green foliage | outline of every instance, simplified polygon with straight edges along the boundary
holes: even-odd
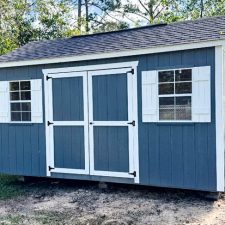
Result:
[[[35,10],[37,17],[37,22],[36,34],[35,32],[36,37],[35,38],[39,40],[44,39],[53,39],[58,38],[65,37],[69,29],[69,23],[68,19],[70,16],[70,6],[68,2],[69,1],[62,0],[58,1],[52,0],[47,0],[45,1],[41,0],[37,0],[36,2],[36,6]]]
[[[21,224],[22,218],[23,220],[22,216],[16,215],[10,215],[6,216],[0,216],[0,222],[1,220],[0,224],[3,225],[16,225]]]
[[[7,53],[31,41],[38,40],[60,38],[89,33],[109,31],[129,28],[131,26],[142,26],[148,24],[163,22],[169,23],[181,20],[194,19],[211,16],[221,15],[225,15],[225,0],[134,0],[58,0],[0,0],[0,55]]]
[[[22,195],[23,193],[21,186],[17,180],[16,177],[12,176],[0,175],[0,200],[4,200],[14,198]]]
[[[104,32],[113,31],[125,29],[129,28],[129,24],[125,22],[109,22],[111,21],[107,22],[98,26],[99,27],[95,30],[94,28],[93,31],[96,32]]]
[[[180,0],[179,3],[181,7],[180,13],[181,13],[183,19],[196,19],[202,17],[216,16],[223,15],[225,14],[225,0],[189,0],[183,1],[185,0]]]
[[[137,16],[142,23],[142,24],[145,23],[149,24],[163,22],[171,22],[176,21],[180,18],[177,13],[179,5],[177,1],[175,0],[138,0],[135,2],[131,0],[127,0],[127,4],[125,4],[123,8],[124,12],[124,14],[132,14]]]

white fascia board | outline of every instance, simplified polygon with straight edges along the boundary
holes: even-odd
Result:
[[[217,185],[217,191],[219,192],[223,192],[224,190],[224,111],[224,104],[223,100],[224,96],[223,86],[224,78],[224,51],[223,46],[219,46],[215,48],[215,81],[216,89],[215,87],[216,93],[215,92],[216,108],[216,163]]]
[[[34,65],[39,65],[48,64],[59,63],[72,62],[88,60],[92,60],[110,58],[114,58],[130,56],[141,55],[157,53],[168,52],[184,50],[201,48],[210,47],[220,46],[224,44],[225,40],[219,40],[215,41],[207,41],[203,42],[191,43],[176,45],[167,46],[153,47],[150,48],[133,50],[119,51],[107,53],[101,53],[85,55],[77,56],[71,56],[63,57],[49,58],[32,60],[28,60],[11,62],[4,62],[0,63],[0,68],[13,67],[23,66]]]

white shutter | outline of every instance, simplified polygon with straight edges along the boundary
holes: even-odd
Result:
[[[9,82],[7,81],[1,81],[0,84],[0,123],[8,123],[10,119],[9,108]]]
[[[154,122],[158,121],[158,109],[157,104],[158,106],[157,100],[158,102],[158,96],[157,92],[158,88],[157,81],[157,71],[143,71],[142,74],[142,121],[145,122]]]
[[[197,67],[193,68],[193,79],[192,77],[193,83],[192,112],[192,120],[195,122],[211,122],[211,87],[210,83],[211,75],[211,68],[210,66],[206,66],[204,67]]]
[[[43,115],[42,98],[42,80],[40,79],[35,79],[31,80],[31,119],[32,123],[42,123],[43,121]]]

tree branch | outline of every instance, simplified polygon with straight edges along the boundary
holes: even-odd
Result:
[[[138,0],[139,2],[142,6],[147,12],[149,15],[150,13],[150,11],[149,11],[141,0]]]

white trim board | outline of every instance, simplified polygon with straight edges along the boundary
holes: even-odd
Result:
[[[91,73],[92,75],[96,73],[95,71],[102,70],[106,70],[115,69],[119,71],[117,72],[122,72],[124,73],[128,71],[132,68],[136,68],[138,65],[139,61],[128,61],[130,62],[115,63],[90,65],[88,66],[70,67],[57,68],[49,69],[44,69],[42,70],[45,76],[49,75],[50,76],[54,78],[60,77],[58,78],[64,77],[71,76],[70,73],[73,72],[79,74],[85,71],[90,71],[89,74]],[[103,75],[104,75],[104,73],[100,73]],[[106,71],[105,71],[106,73],[108,72]]]
[[[216,94],[215,92],[216,108],[216,164],[217,184],[217,191],[224,191],[224,112],[223,114],[224,109],[223,98],[224,98],[223,93],[223,86],[224,66],[223,46],[219,46],[215,48],[215,86]]]
[[[57,63],[72,62],[90,60],[103,59],[110,58],[114,58],[130,56],[149,54],[166,52],[170,52],[183,50],[194,49],[209,47],[212,47],[224,45],[225,41],[225,40],[210,40],[212,41],[208,41],[192,43],[173,45],[169,45],[152,47],[144,49],[129,50],[123,51],[118,51],[106,53],[99,53],[86,55],[72,56],[60,57],[50,58],[46,58],[31,60],[18,61],[8,62],[4,62],[0,63],[0,68],[13,67],[24,66],[33,65],[37,65],[50,64]]]
[[[138,61],[134,61],[130,62],[127,62],[99,65],[75,67],[60,68],[54,69],[47,69],[43,70],[44,76],[45,88],[46,128],[46,164],[47,176],[51,176],[51,173],[85,174],[126,178],[134,179],[134,183],[139,183],[139,162],[138,139],[138,120],[137,97],[137,69]],[[127,75],[128,95],[128,111],[129,117],[127,121],[93,121],[92,102],[92,76],[104,75],[121,74],[121,73]],[[91,138],[94,126],[127,126],[129,131],[129,172],[127,173],[104,171],[94,171],[94,150],[90,148],[93,147],[93,138]],[[52,79],[46,80],[47,76],[55,79],[59,78],[74,77],[83,77],[84,93],[84,107],[85,116],[84,121],[53,121],[52,88]],[[82,126],[86,127],[85,132],[85,149],[89,152],[85,151],[85,170],[80,170],[64,168],[55,168],[54,163],[54,148],[53,137],[54,133],[53,126]],[[132,121],[136,121],[136,126],[134,127],[127,123]],[[53,125],[49,126],[47,124],[48,120],[54,123]],[[48,169],[49,164],[54,169],[49,172]],[[130,174],[128,174],[136,171],[136,177]],[[90,127],[89,124],[90,121],[94,123]],[[87,136],[89,139],[89,143],[87,143]],[[89,97],[89,104],[88,101],[88,95]],[[135,72],[132,75],[131,72]],[[89,112],[89,118],[87,117]]]

